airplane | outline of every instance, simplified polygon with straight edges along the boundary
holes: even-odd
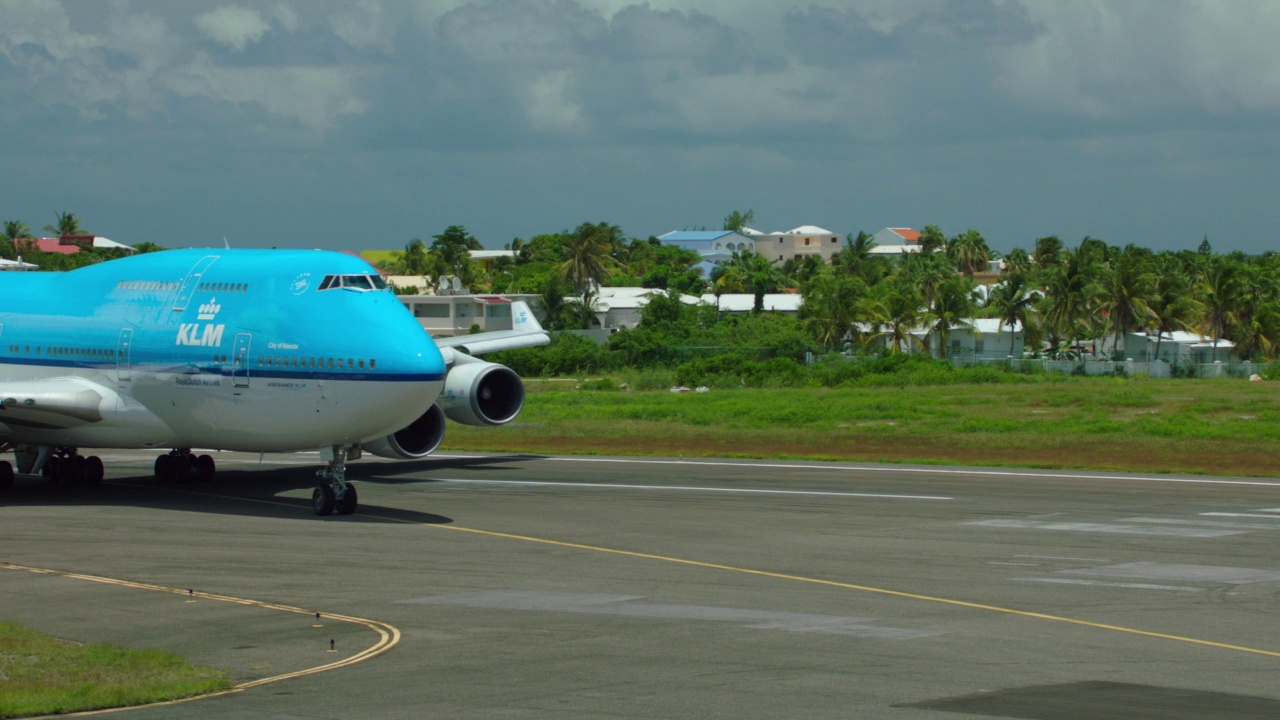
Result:
[[[213,480],[217,472],[213,455],[192,453],[192,449],[277,453],[319,449],[324,466],[311,500],[316,515],[351,514],[357,509],[357,490],[346,480],[346,463],[366,452],[388,458],[417,459],[433,453],[444,437],[446,418],[468,425],[503,425],[516,417],[524,403],[524,384],[514,370],[474,357],[491,351],[544,345],[551,341],[524,302],[512,303],[513,329],[433,340],[370,265],[353,255],[315,250],[237,249],[176,249],[136,255],[64,272],[0,272],[0,451],[14,451],[18,472],[43,475],[54,483],[100,483],[105,472],[101,458],[81,455],[80,448],[162,449],[153,468],[159,481]],[[8,461],[0,461],[0,492],[12,487],[16,470]]]

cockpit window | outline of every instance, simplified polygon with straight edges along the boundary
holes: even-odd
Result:
[[[326,275],[318,287],[319,291],[342,288],[365,291],[380,290],[387,290],[388,286],[381,276],[374,274],[357,274],[353,275]]]

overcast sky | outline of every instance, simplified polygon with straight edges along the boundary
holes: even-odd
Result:
[[[1270,0],[871,0],[789,5],[771,0],[660,0],[638,5],[619,0],[275,0],[221,4],[204,0],[0,0],[0,220],[22,220],[38,231],[62,210],[77,213],[87,230],[127,244],[268,246],[343,249],[396,248],[462,224],[488,246],[604,220],[639,238],[702,225],[717,230],[729,211],[754,209],[757,228],[767,232],[813,223],[839,233],[937,223],[949,236],[977,228],[1001,252],[1053,233],[1072,247],[1085,235],[1160,249],[1195,248],[1206,234],[1217,251],[1280,249],[1280,4]]]

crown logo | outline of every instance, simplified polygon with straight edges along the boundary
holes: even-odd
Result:
[[[203,320],[213,320],[223,307],[217,303],[216,298],[211,298],[208,303],[200,305],[198,309],[199,313],[196,319]]]

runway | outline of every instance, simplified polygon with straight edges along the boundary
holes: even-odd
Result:
[[[230,668],[239,682],[265,682],[224,696],[114,714],[123,718],[685,718],[1271,718],[1280,716],[1280,629],[1276,622],[1280,577],[1280,480],[803,462],[452,455],[417,462],[361,461],[350,466],[362,503],[356,516],[317,518],[309,511],[316,457],[218,454],[219,481],[212,485],[157,486],[149,477],[153,453],[112,453],[103,487],[61,489],[23,478],[0,503],[1,563],[157,586],[149,588],[0,568],[0,616],[70,639],[174,650],[199,663]]]

